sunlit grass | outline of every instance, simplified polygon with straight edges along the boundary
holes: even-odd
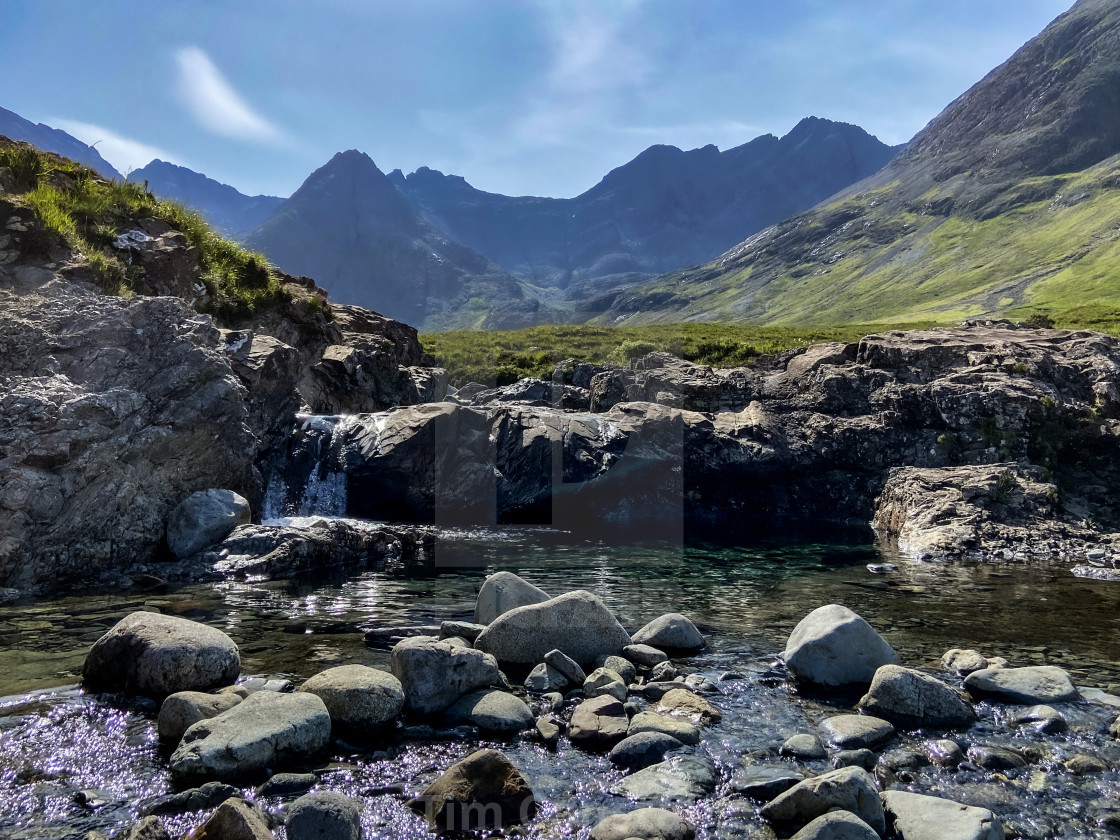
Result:
[[[115,238],[142,219],[160,219],[184,235],[198,251],[201,278],[210,299],[206,309],[227,324],[250,315],[259,308],[284,299],[287,293],[263,256],[219,235],[196,213],[176,202],[154,197],[141,184],[120,180],[106,180],[89,170],[58,157],[41,153],[24,143],[0,148],[0,165],[10,168],[18,196],[32,208],[44,229],[57,235],[70,247],[84,254],[106,292],[120,295],[142,288],[142,276],[109,247]]]

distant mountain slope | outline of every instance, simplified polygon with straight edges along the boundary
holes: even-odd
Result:
[[[263,195],[246,196],[234,188],[187,168],[156,159],[145,166],[130,173],[129,179],[138,183],[147,181],[151,192],[159,196],[176,200],[199,212],[209,223],[229,236],[259,226],[285,202],[283,198]]]
[[[108,178],[121,178],[120,173],[102,157],[97,150],[65,132],[43,124],[36,124],[11,111],[0,107],[0,134],[10,139],[29,143],[41,150],[55,153],[91,168]]]
[[[398,170],[390,176],[417,212],[454,238],[487,255],[506,270],[533,283],[564,288],[574,281],[629,273],[656,274],[711,258],[750,234],[806,208],[883,167],[897,152],[855,126],[807,117],[782,139],[769,134],[722,153],[713,145],[686,152],[671,146],[654,146],[604,177],[598,185],[572,200],[494,195],[475,189],[463,179],[423,168],[405,178]]]
[[[642,323],[692,319],[787,323],[938,319],[1044,311],[1056,314],[1080,308],[1082,316],[1096,308],[1120,310],[1120,8],[1116,0],[1082,0],[933,120],[887,168],[824,204],[755,235],[707,265],[679,271],[602,298],[591,305],[599,322]]]
[[[493,306],[509,311],[511,320],[501,321],[502,326],[524,326],[518,313],[524,310],[532,318],[539,304],[525,300],[519,284],[489,260],[467,247],[452,240],[417,215],[394,186],[367,155],[353,150],[339,153],[312,174],[270,219],[244,237],[248,245],[261,251],[286,272],[313,276],[337,302],[358,304],[403,321],[433,329],[451,325],[480,326]]]

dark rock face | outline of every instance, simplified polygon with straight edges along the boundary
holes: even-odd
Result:
[[[1058,475],[1075,476],[1058,489],[1061,504],[1007,504],[1033,488],[1025,482],[1005,493],[998,482],[990,489],[992,522],[1073,522],[1084,505],[1098,523],[1115,517],[1115,499],[1106,490],[1079,495],[1085,486],[1108,488],[1120,481],[1120,401],[1116,398],[1120,347],[1114,339],[1090,333],[1019,330],[998,324],[865,337],[858,345],[823,345],[752,368],[721,372],[653,356],[628,371],[601,372],[591,382],[595,413],[503,405],[471,406],[441,403],[342,419],[331,438],[349,490],[349,513],[370,518],[433,522],[539,522],[577,526],[582,521],[670,521],[758,528],[786,527],[790,523],[864,526],[880,511],[875,525],[887,533],[900,532],[910,515],[905,493],[895,490],[899,468],[1029,472],[1028,468],[995,465],[1035,460]],[[982,535],[966,546],[968,556],[984,556],[1005,549]],[[1067,549],[1087,548],[1090,534],[1068,526]],[[1018,550],[1049,553],[1051,548],[1030,540]],[[1006,536],[1003,523],[990,532]]]

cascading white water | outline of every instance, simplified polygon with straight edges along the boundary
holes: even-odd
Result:
[[[298,496],[293,501],[290,487],[277,472],[270,477],[262,507],[262,521],[266,524],[294,524],[294,520],[313,518],[329,518],[345,516],[347,504],[346,474],[333,462],[332,440],[334,431],[341,418],[336,415],[313,415],[300,413],[295,416],[301,424],[301,433],[314,435],[315,461]]]

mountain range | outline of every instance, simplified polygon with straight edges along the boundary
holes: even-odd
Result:
[[[55,153],[80,163],[96,171],[107,178],[121,178],[120,173],[100,155],[96,148],[86,144],[64,131],[39,123],[34,123],[11,111],[0,107],[0,135],[16,140],[27,142],[41,150]]]
[[[713,145],[687,152],[670,146],[654,146],[604,177],[595,187],[572,199],[503,196],[477,190],[462,178],[423,168],[407,176],[397,170],[385,176],[368,157],[352,151],[340,154],[314,173],[272,217],[243,238],[288,272],[313,275],[337,300],[362,304],[431,329],[459,327],[510,328],[538,323],[580,320],[583,301],[718,254],[743,237],[815,203],[886,164],[897,152],[855,126],[809,117],[781,139],[768,135],[722,153]]]
[[[590,302],[594,322],[638,324],[698,319],[764,323],[801,323],[938,320],[1040,313],[1086,324],[1106,311],[1120,312],[1120,156],[1120,5],[1113,0],[1081,0],[941,113],[881,171],[814,208],[756,234],[704,266],[683,269]]]

